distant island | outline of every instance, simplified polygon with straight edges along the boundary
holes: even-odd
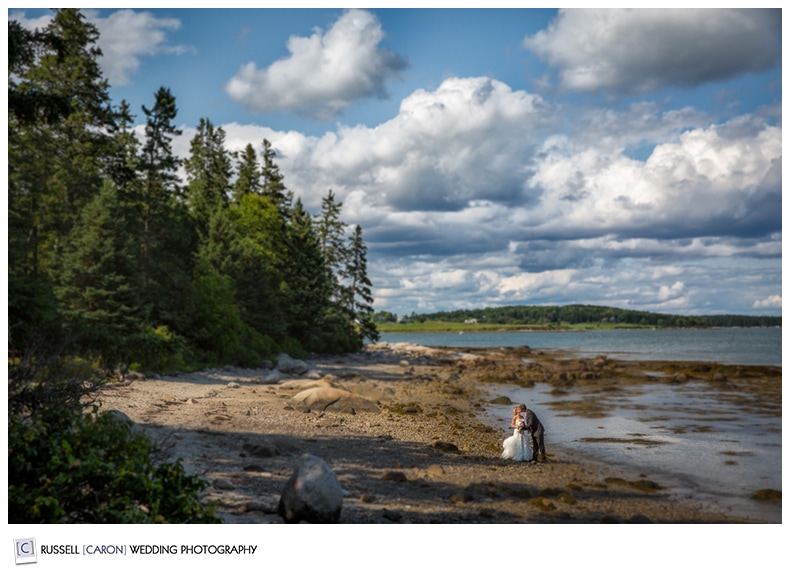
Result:
[[[439,332],[463,330],[471,331],[593,329],[674,328],[770,327],[782,327],[782,316],[757,316],[728,314],[718,315],[676,315],[624,309],[602,306],[573,304],[562,306],[516,306],[494,307],[472,310],[459,310],[401,316],[385,311],[379,312],[374,316],[379,332],[401,332],[432,331]]]

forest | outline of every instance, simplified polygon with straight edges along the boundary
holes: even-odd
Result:
[[[28,30],[12,19],[8,24],[8,480],[9,523],[217,523],[213,505],[201,499],[207,482],[186,472],[181,460],[169,460],[145,433],[135,432],[128,416],[100,410],[101,390],[131,376],[192,370],[217,365],[256,367],[284,352],[293,355],[354,351],[379,336],[372,318],[372,286],[367,274],[367,251],[360,226],[349,226],[340,219],[342,205],[330,189],[324,193],[320,213],[311,214],[286,186],[272,141],[250,142],[240,152],[227,149],[223,128],[202,117],[186,158],[173,153],[173,139],[179,136],[177,97],[164,85],[136,109],[128,102],[113,103],[99,64],[98,31],[78,9],[57,9],[45,29]]]
[[[622,325],[664,328],[748,327],[774,327],[781,326],[781,316],[755,316],[726,314],[720,315],[676,315],[624,309],[614,307],[576,304],[561,306],[514,306],[488,307],[483,309],[446,311],[424,314],[413,314],[406,319],[413,323],[434,322],[463,323],[468,320],[474,320],[482,324],[519,325],[591,324]],[[398,319],[392,313],[385,313],[376,315],[381,323]]]
[[[372,316],[372,297],[361,227],[348,226],[340,218],[342,205],[329,189],[324,196],[320,213],[311,214],[286,186],[272,141],[250,142],[241,152],[227,150],[224,130],[206,117],[199,121],[188,158],[175,157],[172,140],[182,133],[177,127],[178,101],[166,86],[136,108],[126,101],[114,104],[108,94],[109,85],[99,66],[98,32],[77,9],[56,10],[51,24],[44,30],[28,31],[9,21],[8,233],[9,311],[9,351],[68,354],[107,368],[128,367],[144,370],[169,370],[213,364],[255,365],[284,351],[296,357],[309,352],[352,352],[377,335]]]

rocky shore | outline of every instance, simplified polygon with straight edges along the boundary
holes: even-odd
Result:
[[[529,349],[436,349],[404,344],[376,344],[356,354],[280,362],[261,369],[213,369],[195,373],[127,377],[106,387],[100,397],[103,408],[120,411],[155,438],[165,457],[182,459],[186,468],[210,482],[205,497],[218,503],[218,514],[226,524],[283,523],[278,508],[281,494],[301,455],[307,452],[325,461],[343,488],[341,523],[509,524],[514,523],[744,523],[734,515],[709,512],[677,496],[672,487],[647,474],[583,459],[547,443],[548,461],[544,464],[519,463],[498,458],[507,430],[485,422],[484,412],[490,397],[484,388],[501,383],[529,386],[540,380],[563,386],[588,385],[605,393],[608,385],[642,385],[646,380],[646,373],[665,369],[667,378],[681,385],[690,379],[707,381],[714,393],[736,385],[752,399],[752,407],[781,409],[781,385],[764,385],[766,378],[781,380],[781,367],[754,377],[751,368],[693,364],[672,366],[598,359],[573,359]],[[580,416],[596,416],[606,405],[602,403],[566,406]]]

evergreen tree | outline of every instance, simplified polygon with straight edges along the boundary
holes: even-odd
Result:
[[[53,282],[58,276],[59,257],[65,238],[76,221],[82,209],[100,189],[104,164],[110,150],[114,116],[110,107],[107,81],[102,76],[98,61],[101,52],[96,45],[99,33],[78,9],[57,9],[52,20],[43,33],[32,36],[11,32],[22,43],[9,56],[15,61],[13,81],[10,85],[15,111],[23,110],[26,96],[35,102],[32,113],[21,112],[24,118],[20,124],[18,116],[10,119],[9,128],[18,132],[10,140],[9,161],[13,160],[11,200],[21,199],[17,212],[29,229],[22,236],[27,238],[30,257],[25,257],[27,263],[33,265],[33,274],[43,271]],[[42,51],[31,59],[29,41],[41,38]],[[40,95],[54,105],[54,113],[47,112],[48,105],[41,105]],[[66,107],[62,98],[69,98]]]
[[[346,293],[347,297],[345,307],[351,311],[354,330],[358,337],[360,346],[365,338],[375,341],[379,339],[379,335],[373,317],[374,310],[372,306],[373,300],[372,291],[372,284],[367,275],[367,248],[363,240],[361,227],[357,225],[350,240],[349,257],[347,262],[346,273],[349,282]]]
[[[192,253],[195,247],[194,233],[182,202],[177,170],[182,162],[172,150],[173,139],[182,133],[174,124],[178,111],[175,98],[168,88],[160,87],[154,95],[154,105],[150,108],[143,105],[142,109],[146,117],[145,136],[138,165],[141,181],[139,195],[131,200],[135,207],[137,231],[141,254],[141,278],[143,286],[143,297],[150,325],[166,324],[176,328],[183,327],[183,315],[189,311]]]
[[[187,200],[201,236],[205,236],[208,232],[209,221],[216,210],[227,207],[229,203],[229,194],[231,190],[232,166],[231,156],[225,147],[225,131],[220,127],[216,129],[209,119],[202,118],[199,123],[196,134],[190,142],[190,156],[184,163],[188,181]]]
[[[9,334],[15,345],[41,344],[43,339],[51,346],[58,331],[58,309],[51,294],[60,277],[61,257],[67,237],[84,207],[100,190],[103,169],[109,153],[113,123],[106,80],[102,78],[97,60],[101,53],[95,45],[99,34],[77,9],[56,10],[51,23],[42,31],[29,32],[13,21],[9,22],[8,208]]]
[[[237,177],[233,191],[233,203],[238,206],[246,195],[260,195],[262,192],[261,171],[258,161],[257,155],[252,144],[247,144],[240,156],[237,166]]]
[[[287,259],[285,269],[283,287],[289,324],[288,333],[308,351],[324,351],[328,344],[324,323],[331,293],[331,286],[327,279],[327,275],[318,237],[315,231],[311,215],[306,211],[300,199],[298,199],[291,212],[287,235]]]
[[[234,277],[240,308],[244,321],[260,333],[276,339],[282,339],[286,331],[285,327],[287,320],[280,294],[281,274],[279,270],[284,269],[287,250],[285,242],[285,224],[278,210],[268,198],[258,195],[246,195],[239,206],[232,208],[232,213],[237,229],[236,243],[233,247],[235,258],[230,274]]]
[[[348,256],[345,234],[345,225],[340,219],[340,213],[343,203],[335,201],[334,192],[330,189],[322,201],[321,213],[316,225],[316,230],[319,240],[322,254],[330,274],[333,287],[333,298],[339,297],[339,280],[343,272],[343,264]]]
[[[127,217],[114,185],[110,180],[105,180],[102,190],[83,210],[78,226],[71,233],[64,253],[61,283],[57,291],[66,316],[72,327],[86,335],[90,346],[99,350],[105,363],[111,364],[123,356],[123,338],[136,332],[140,328],[139,305],[139,287],[135,282],[137,265],[135,243],[129,231]]]
[[[128,102],[123,100],[116,114],[116,127],[113,133],[113,145],[110,157],[108,159],[106,171],[116,185],[122,201],[133,204],[140,195],[141,191],[140,186],[141,181],[138,173],[140,161],[140,143],[132,129],[133,119]]]
[[[36,57],[47,50],[56,54],[60,54],[62,44],[61,39],[49,31],[36,30],[32,31],[25,29],[18,21],[8,20],[8,98],[9,128],[14,120],[23,125],[33,125],[41,123],[54,123],[68,115],[71,108],[71,100],[68,95],[57,90],[56,86],[48,86],[49,90],[42,86],[35,86],[29,83],[20,82],[28,69],[36,63]]]
[[[285,219],[290,215],[292,206],[293,196],[287,189],[283,182],[284,178],[275,162],[276,153],[271,144],[267,139],[263,139],[263,165],[261,173],[263,184],[263,194],[271,199],[271,200],[278,208]]]

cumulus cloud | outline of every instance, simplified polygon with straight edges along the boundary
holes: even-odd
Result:
[[[138,12],[131,10],[119,10],[102,19],[95,10],[84,10],[86,18],[96,26],[100,34],[99,45],[103,53],[100,63],[111,85],[124,85],[130,83],[131,77],[141,66],[141,57],[163,54],[182,54],[192,50],[189,46],[168,44],[167,32],[179,29],[181,24],[179,20],[172,18],[158,18],[149,12]]]
[[[286,45],[291,55],[260,70],[254,61],[243,65],[224,87],[229,96],[254,112],[288,110],[324,118],[332,117],[342,111],[354,100],[373,96],[386,97],[385,82],[399,73],[407,64],[406,60],[379,46],[385,35],[379,20],[370,12],[354,9],[344,13],[326,33],[317,28],[310,37],[291,36]]]
[[[96,10],[86,9],[82,11],[87,21],[95,25],[100,35],[97,44],[103,54],[98,60],[104,74],[111,84],[118,86],[127,84],[131,81],[131,77],[141,66],[141,57],[162,54],[181,54],[192,49],[182,45],[171,45],[167,43],[167,32],[180,28],[180,21],[172,18],[158,18],[148,12],[138,12],[131,10],[118,10],[103,19]],[[9,19],[18,21],[27,29],[44,28],[52,21],[52,14],[47,14],[35,19],[27,19],[22,11],[9,14]]]
[[[524,184],[537,133],[547,125],[551,110],[538,96],[510,89],[506,84],[483,78],[448,78],[434,91],[418,90],[404,100],[396,117],[376,127],[340,127],[338,131],[310,141],[302,152],[309,155],[309,161],[298,160],[312,166],[311,181],[323,180],[325,188],[332,187],[336,192],[364,190],[367,200],[378,206],[406,212],[459,211],[475,206],[479,215],[485,202],[501,205],[528,201]]]
[[[540,231],[555,237],[577,230],[581,236],[611,232],[631,236],[672,238],[680,236],[761,235],[781,229],[781,128],[742,118],[724,124],[689,130],[674,141],[657,145],[645,162],[586,146],[579,149],[569,138],[547,142],[530,183],[543,190],[540,210],[531,210],[523,214],[523,220],[535,234]]]
[[[781,309],[782,305],[782,297],[779,295],[772,295],[765,298],[754,302],[752,307],[756,309]]]
[[[623,93],[643,93],[670,86],[691,87],[714,81],[726,80],[741,74],[765,71],[781,60],[781,10],[673,9],[571,9],[561,11],[548,28],[524,39],[522,44],[558,68],[561,85],[566,88],[580,91],[613,90]]]
[[[419,90],[404,99],[396,117],[375,127],[344,126],[318,137],[251,126],[225,125],[229,145],[237,149],[265,138],[272,141],[288,185],[315,213],[329,188],[343,204],[343,220],[363,227],[377,308],[403,312],[503,304],[601,304],[676,313],[717,312],[748,308],[773,294],[756,291],[754,276],[767,285],[781,285],[781,271],[775,263],[781,256],[781,129],[756,116],[745,116],[715,125],[693,109],[667,111],[648,105],[606,112],[592,110],[569,125],[560,121],[561,112],[539,97],[488,78],[449,78],[433,91]],[[629,147],[644,141],[652,151],[641,159],[629,156]]]

